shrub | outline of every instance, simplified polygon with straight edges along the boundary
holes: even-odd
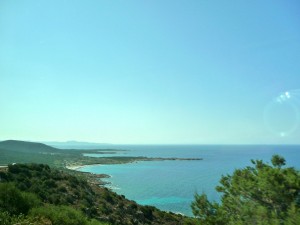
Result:
[[[205,194],[200,195],[196,194],[195,200],[192,204],[193,214],[204,224],[224,224],[228,225],[235,224],[261,224],[265,225],[288,224],[300,224],[300,207],[299,203],[300,189],[300,172],[292,168],[285,168],[285,158],[274,154],[271,161],[272,165],[267,164],[260,160],[252,160],[253,166],[235,170],[233,175],[223,176],[220,181],[220,185],[215,189],[223,194],[220,204],[209,202]]]
[[[40,204],[40,201],[37,196],[31,193],[22,192],[18,189],[16,188],[14,184],[10,183],[0,183],[0,209],[14,215],[23,214],[27,214],[30,209]]]
[[[43,217],[49,219],[52,223],[54,225],[85,225],[89,224],[85,216],[79,211],[67,206],[57,206],[49,205],[49,206],[37,208],[32,209],[30,213],[31,216]]]

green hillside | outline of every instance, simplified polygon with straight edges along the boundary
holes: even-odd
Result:
[[[50,146],[40,143],[31,142],[12,140],[6,140],[8,141],[4,141],[0,142],[0,149],[4,150],[8,150],[16,152],[29,153],[54,153],[59,151],[59,149],[54,148]]]
[[[99,177],[88,174],[65,169],[69,165],[82,165],[99,163],[103,164],[126,163],[138,160],[151,160],[144,157],[115,157],[99,158],[83,156],[83,153],[98,153],[99,150],[64,150],[51,147],[44,144],[29,142],[9,140],[0,142],[0,164],[9,166],[0,172],[0,192],[2,183],[9,183],[24,195],[31,192],[42,203],[26,211],[16,211],[25,215],[22,221],[29,221],[28,224],[51,225],[60,224],[60,225],[73,223],[55,222],[55,217],[63,211],[69,215],[74,215],[80,222],[83,217],[84,224],[89,224],[93,225],[106,223],[113,224],[185,224],[189,219],[185,217],[171,213],[167,213],[150,206],[141,206],[132,201],[128,200],[123,196],[118,195],[108,189],[99,186]],[[20,216],[7,210],[12,207],[4,204],[8,200],[2,201],[0,200],[0,221],[8,221],[5,225],[15,224]],[[31,216],[42,216],[42,219],[36,219]],[[52,215],[46,214],[52,210]],[[7,193],[8,187],[6,187],[4,192]],[[0,193],[0,197],[7,196]],[[69,220],[68,215],[64,220]],[[93,219],[97,221],[89,223]]]
[[[185,224],[191,219],[176,214],[164,212],[150,206],[142,206],[137,204],[133,201],[128,200],[123,196],[118,195],[107,189],[89,183],[84,179],[56,169],[51,169],[48,165],[38,164],[17,164],[13,165],[9,165],[7,169],[3,169],[0,173],[0,222],[5,219],[10,220],[22,213],[25,220],[29,221],[39,219],[36,224],[43,225],[49,224],[58,225],[72,225],[72,219],[77,218],[76,224],[88,225],[91,224],[102,224],[104,223],[126,225],[137,224],[155,224],[159,225],[164,224],[168,225]],[[17,223],[27,225],[36,223]],[[64,218],[58,218],[65,212]],[[15,223],[7,222],[6,225],[11,225]],[[42,222],[41,218],[48,222]],[[4,184],[11,184],[10,186]],[[94,219],[93,223],[90,222]],[[7,193],[10,193],[8,197]]]
[[[287,167],[284,158],[278,155],[274,155],[271,160],[271,165],[260,160],[251,160],[253,165],[242,169],[236,169],[232,175],[221,176],[220,184],[215,188],[221,195],[221,202],[210,202],[205,193],[195,195],[195,199],[191,204],[195,218],[190,218],[172,213],[164,212],[150,206],[142,206],[99,185],[100,176],[66,169],[65,165],[83,165],[97,163],[125,163],[136,160],[162,160],[157,158],[133,157],[119,157],[97,158],[83,156],[81,150],[59,150],[42,144],[28,143],[13,141],[0,142],[1,147],[6,145],[6,149],[0,149],[0,161],[5,164],[15,159],[16,164],[11,164],[4,168],[0,168],[0,225],[97,225],[106,224],[127,225],[158,224],[175,225],[179,224],[234,225],[254,224],[261,225],[293,225],[300,224],[300,172],[292,167]],[[20,164],[25,161],[38,163]],[[22,149],[21,144],[26,144]],[[33,150],[28,149],[33,145]]]
[[[70,149],[62,149],[54,148],[44,144],[38,143],[10,140],[6,141],[0,142],[0,166],[15,163],[40,163],[47,164],[53,167],[64,169],[69,166],[78,166],[96,164],[113,164],[128,163],[138,161],[150,161],[173,160],[203,160],[200,158],[159,158],[137,157],[126,156],[122,157],[118,156],[114,156],[114,154],[110,157],[90,157],[83,155],[86,153],[94,154],[94,153],[98,154],[110,152],[115,152],[120,150],[106,149],[94,149],[90,150]]]
[[[77,165],[100,164],[107,164],[126,163],[131,162],[137,160],[145,159],[141,157],[109,157],[103,158],[89,157],[82,155],[85,153],[101,153],[101,151],[113,151],[111,150],[81,150],[77,149],[75,150],[69,149],[67,150],[54,148],[44,144],[31,142],[9,140],[0,142],[0,165],[6,165],[14,163],[40,163],[47,164],[53,167],[65,169],[68,165]]]

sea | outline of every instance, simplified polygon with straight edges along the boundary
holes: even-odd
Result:
[[[240,146],[234,145],[153,145],[114,145],[109,148],[127,151],[119,151],[115,154],[104,154],[88,155],[93,157],[130,156],[163,157],[168,158],[174,157],[183,158],[203,158],[203,160],[195,161],[141,161],[127,164],[107,165],[91,165],[80,168],[80,171],[89,172],[97,174],[107,174],[111,177],[103,180],[109,183],[106,186],[115,192],[135,201],[140,204],[154,206],[162,210],[192,216],[191,203],[194,199],[194,195],[203,193],[207,194],[209,200],[219,202],[221,198],[221,194],[214,190],[223,175],[230,174],[236,169],[251,166],[251,159],[260,159],[269,163],[273,154],[278,154],[282,156],[286,159],[287,166],[300,169],[300,145],[280,145],[276,146],[266,145],[244,145]]]

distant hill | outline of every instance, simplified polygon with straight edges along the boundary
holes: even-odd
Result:
[[[93,143],[89,142],[71,141],[68,141],[64,142],[41,142],[43,143],[50,146],[61,149],[93,149],[112,148],[113,145],[108,143]]]
[[[15,152],[30,153],[42,153],[40,152],[47,153],[54,153],[61,150],[41,143],[30,142],[13,140],[6,140],[8,141],[4,141],[0,142],[0,151],[3,150],[7,150]]]
[[[52,167],[60,168],[64,168],[69,165],[78,165],[101,164],[107,164],[126,163],[131,162],[136,160],[136,158],[124,157],[113,157],[109,158],[95,157],[87,157],[82,154],[87,153],[98,153],[98,150],[94,149],[77,149],[57,148],[49,146],[45,144],[32,142],[12,140],[5,141],[0,141],[0,166],[4,166],[9,164],[20,163],[41,163],[46,164]],[[109,149],[105,149],[105,151],[112,151]]]

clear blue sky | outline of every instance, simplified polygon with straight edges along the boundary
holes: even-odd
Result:
[[[112,143],[153,144],[300,144],[299,114],[300,106],[300,48],[300,4],[299,0],[209,1],[197,0],[193,1],[163,0],[139,1],[64,0],[32,0],[22,1],[0,0],[0,139],[17,139],[37,141],[60,141],[73,140]]]

